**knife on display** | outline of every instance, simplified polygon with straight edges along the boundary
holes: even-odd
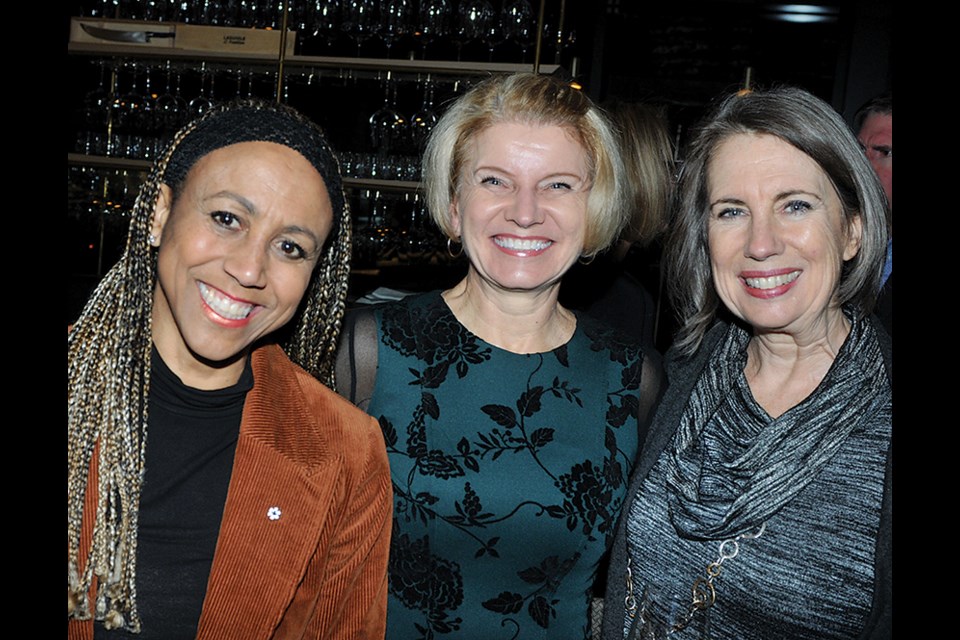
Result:
[[[175,37],[175,31],[164,32],[150,31],[127,30],[107,29],[82,23],[80,25],[85,32],[94,37],[117,42],[138,43],[149,43],[152,38],[171,38]]]

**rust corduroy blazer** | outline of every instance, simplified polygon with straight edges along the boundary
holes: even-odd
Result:
[[[251,357],[255,384],[247,395],[224,513],[197,634],[198,639],[250,640],[265,639],[379,639],[384,637],[386,613],[386,573],[392,512],[392,490],[384,442],[378,423],[291,362],[278,346],[270,345],[256,349]],[[93,468],[87,492],[81,548],[84,553],[91,543],[96,491],[96,472]],[[89,620],[68,622],[68,639],[93,639],[93,622]],[[273,520],[266,515],[273,506],[280,509],[280,518]]]

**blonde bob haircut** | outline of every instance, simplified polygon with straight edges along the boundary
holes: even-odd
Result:
[[[586,226],[582,255],[589,258],[611,245],[629,219],[630,210],[624,163],[613,125],[599,108],[584,94],[556,77],[531,73],[491,76],[476,85],[450,105],[433,130],[425,148],[422,164],[426,201],[433,220],[450,239],[457,239],[451,218],[453,204],[459,191],[462,171],[469,158],[471,143],[481,132],[498,123],[518,123],[536,126],[561,126],[587,151],[590,191],[587,201]]]

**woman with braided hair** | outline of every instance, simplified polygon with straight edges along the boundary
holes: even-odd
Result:
[[[350,221],[337,162],[321,129],[290,108],[247,99],[217,107],[186,126],[156,162],[133,207],[126,251],[95,290],[68,336],[68,638],[364,638],[384,636],[386,577],[392,491],[384,442],[377,423],[324,386],[333,384],[333,358],[345,301],[350,251]]]

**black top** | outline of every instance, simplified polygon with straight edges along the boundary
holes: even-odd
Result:
[[[143,640],[155,639],[170,640],[195,638],[224,509],[246,394],[253,387],[253,375],[249,360],[237,384],[221,390],[203,391],[186,386],[166,365],[154,348],[152,361],[145,477],[141,496],[137,558],[137,588],[142,627],[140,634],[131,634],[122,630],[106,631],[100,622],[95,623],[95,638]]]

